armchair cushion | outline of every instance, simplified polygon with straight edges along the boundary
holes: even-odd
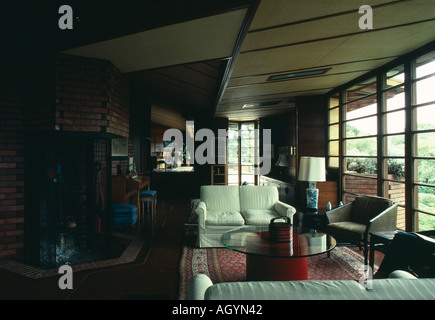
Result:
[[[364,224],[366,224],[372,219],[378,215],[389,207],[394,203],[387,199],[379,197],[367,196],[359,196],[354,200],[353,205],[352,212],[352,221]]]
[[[364,240],[364,236],[366,229],[367,226],[364,224],[348,221],[342,221],[344,222],[340,222],[330,223],[328,226],[328,232],[330,232],[337,235],[341,235],[347,238],[356,239],[354,240],[362,241]]]

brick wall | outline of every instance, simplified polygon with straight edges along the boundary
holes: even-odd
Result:
[[[367,177],[375,178],[377,176],[368,174],[358,177],[347,175],[344,178],[344,190],[348,192],[366,195],[377,196],[377,180],[368,178]],[[389,181],[387,186],[388,194],[388,198],[397,203],[404,205],[405,203],[405,183],[391,182]],[[397,228],[400,229],[405,230],[405,210],[399,207],[398,212],[397,224]],[[354,200],[355,196],[346,193],[343,202],[346,203],[350,202]]]
[[[26,135],[35,132],[56,132],[99,133],[114,134],[124,137],[129,137],[129,127],[130,89],[128,80],[109,61],[64,55],[53,57],[39,57],[28,60],[0,57],[0,257],[7,256],[22,255],[24,245],[25,193],[25,151]]]
[[[109,61],[64,55],[58,55],[56,61],[56,130],[72,132],[94,132],[114,134],[128,138],[129,130],[129,82]]]
[[[130,90],[128,82],[113,65],[110,65],[108,69],[108,77],[107,81],[109,89],[107,93],[108,99],[107,106],[108,112],[107,116],[108,124],[106,132],[119,135],[125,137],[129,137],[129,122]]]
[[[25,90],[21,66],[16,66],[9,60],[3,59],[0,63],[0,257],[15,254],[23,247],[24,200],[24,126],[25,122],[24,101],[22,94]]]

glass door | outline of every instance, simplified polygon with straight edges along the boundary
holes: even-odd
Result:
[[[228,150],[228,185],[240,185],[246,183],[250,185],[254,185],[257,184],[257,178],[254,173],[255,165],[258,158],[259,140],[257,135],[255,134],[257,126],[257,122],[245,122],[235,123],[229,123],[228,132],[227,148]]]

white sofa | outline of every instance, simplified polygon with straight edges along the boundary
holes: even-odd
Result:
[[[263,281],[241,282],[229,282],[213,284],[209,277],[204,274],[199,274],[189,279],[188,290],[188,300],[435,300],[435,278],[417,278],[410,274],[404,271],[397,270],[391,273],[388,279],[373,279],[371,289],[368,289],[355,280],[321,280],[299,281]]]
[[[272,219],[280,216],[289,217],[293,222],[293,216],[296,212],[296,209],[290,205],[279,201],[278,191],[275,186],[237,186],[207,185],[200,188],[200,201],[195,211],[198,216],[198,238],[197,245],[202,248],[205,247],[223,247],[220,239],[223,233],[232,229],[246,225],[268,225]]]

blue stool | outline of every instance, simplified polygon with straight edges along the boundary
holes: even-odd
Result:
[[[113,215],[113,226],[118,227],[126,226],[130,226],[134,225],[137,221],[138,217],[137,211],[137,207],[133,205],[122,203],[117,203],[112,205]]]
[[[153,190],[143,190],[139,192],[140,209],[140,213],[144,218],[145,214],[145,202],[147,205],[147,212],[149,207],[151,207],[151,226],[154,226],[155,222],[154,219],[156,212],[156,208],[157,198],[156,200],[157,195],[157,191]]]

